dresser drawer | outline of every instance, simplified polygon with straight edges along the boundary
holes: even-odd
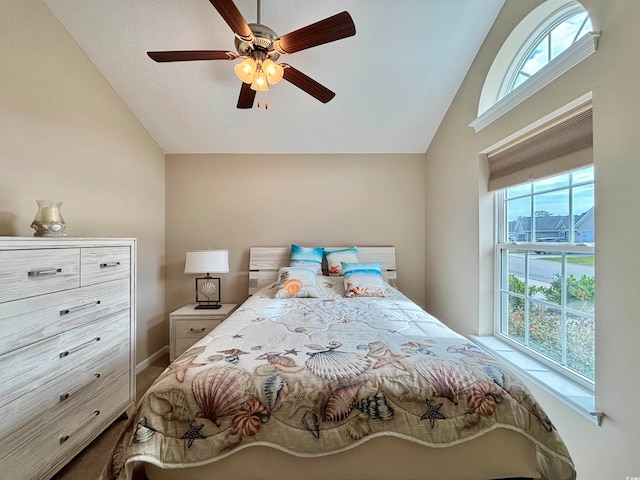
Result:
[[[10,403],[0,407],[0,418],[4,419],[0,425],[0,459],[37,435],[44,425],[54,424],[72,406],[78,402],[89,402],[106,384],[110,384],[118,377],[129,372],[130,362],[130,353],[128,345],[119,345],[104,352],[99,356],[73,370],[69,375],[54,379],[42,385]]]
[[[106,384],[90,398],[76,398],[54,424],[42,425],[37,437],[20,445],[9,454],[0,460],[0,472],[11,472],[11,478],[20,479],[49,478],[59,465],[65,463],[79,448],[105,428],[128,405],[129,379],[127,374],[115,378],[113,382]]]
[[[0,303],[22,298],[28,297],[75,288],[79,286],[80,270],[80,248],[71,248],[69,249],[44,249],[0,251]]]
[[[26,395],[30,391],[51,380],[66,374],[75,368],[103,354],[108,350],[122,346],[130,347],[130,312],[127,310],[50,338],[0,356],[0,406]]]
[[[131,251],[129,247],[123,246],[117,247],[90,247],[81,249],[81,286],[89,285],[99,283],[116,279],[129,278],[131,267]]]
[[[29,298],[0,304],[0,355],[10,351],[85,324],[89,323],[130,308],[130,287],[128,279],[122,279],[104,284],[79,288],[68,291],[53,293],[34,298]]]

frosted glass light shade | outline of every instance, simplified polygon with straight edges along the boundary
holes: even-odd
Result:
[[[265,72],[260,69],[255,75],[252,83],[250,88],[256,91],[268,91],[269,89]]]
[[[229,273],[228,250],[200,250],[198,251],[186,251],[185,269],[183,273],[188,274],[213,273]]]
[[[283,67],[277,64],[271,60],[267,58],[262,64],[262,68],[266,75],[267,81],[272,85],[277,83],[283,78],[284,72]]]
[[[254,79],[254,75],[256,71],[256,64],[254,60],[250,58],[246,58],[243,62],[235,65],[234,69],[237,76],[245,83],[251,84]]]

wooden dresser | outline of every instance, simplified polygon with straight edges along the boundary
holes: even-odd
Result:
[[[42,238],[0,237],[0,478],[27,479],[49,478],[116,419],[135,403],[135,276],[136,242],[132,239]]]

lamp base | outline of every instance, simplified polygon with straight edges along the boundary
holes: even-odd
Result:
[[[217,309],[221,308],[222,305],[220,304],[200,304],[196,306],[195,305],[194,309]]]

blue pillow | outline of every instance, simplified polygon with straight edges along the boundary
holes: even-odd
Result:
[[[383,297],[387,295],[386,290],[382,275],[380,262],[358,263],[345,263],[343,261],[341,265],[344,276],[345,297]]]
[[[324,247],[305,247],[292,244],[291,247],[291,251],[290,266],[295,267],[305,267],[314,268],[318,274],[322,274],[322,261],[324,253]]]
[[[327,269],[330,276],[343,276],[342,265],[341,267],[342,262],[347,263],[358,263],[358,252],[357,247],[351,247],[351,248],[329,251],[325,251],[325,255],[327,260]]]

